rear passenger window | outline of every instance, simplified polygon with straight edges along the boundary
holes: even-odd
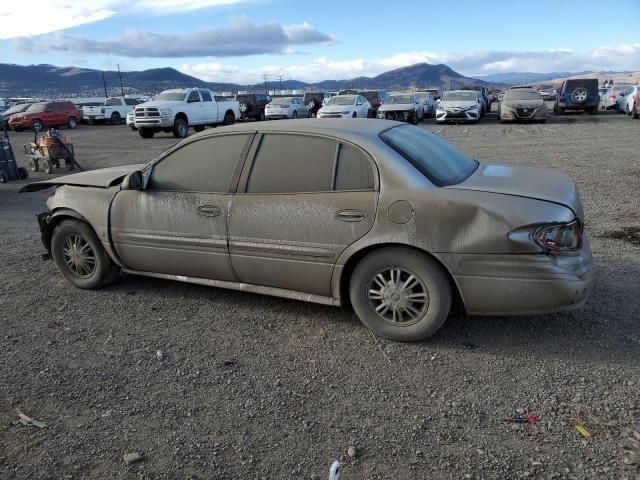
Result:
[[[201,139],[183,146],[166,157],[154,166],[147,185],[147,189],[156,190],[227,193],[235,169],[249,135],[241,135],[228,135]]]
[[[204,102],[213,101],[209,92],[205,90],[200,90],[200,93]]]
[[[370,161],[364,153],[351,145],[341,144],[337,164],[335,182],[335,190],[370,190],[374,188],[374,179],[372,167]]]
[[[131,106],[137,105],[140,103],[136,100],[131,98],[125,98],[125,104]]]
[[[268,134],[263,137],[248,179],[247,193],[285,193],[330,191],[336,150],[336,142],[329,139],[302,135]]]

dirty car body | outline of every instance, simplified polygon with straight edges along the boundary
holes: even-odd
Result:
[[[90,171],[28,185],[22,191],[57,187],[47,201],[48,211],[39,216],[43,240],[64,276],[80,288],[96,288],[115,278],[114,268],[124,272],[267,294],[332,305],[351,303],[362,322],[380,334],[401,341],[419,340],[433,334],[446,319],[453,298],[460,298],[469,314],[531,314],[580,308],[586,300],[596,279],[589,243],[583,232],[584,216],[576,184],[566,175],[548,169],[475,161],[434,135],[416,127],[391,121],[321,119],[237,125],[204,132],[188,138],[149,164]],[[88,250],[94,251],[94,269],[108,268],[105,278],[96,282],[90,266],[73,271]]]

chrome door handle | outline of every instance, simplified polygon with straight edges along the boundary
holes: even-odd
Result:
[[[357,222],[361,221],[365,218],[365,214],[361,211],[357,210],[340,210],[335,213],[336,217],[340,220],[350,222]]]
[[[197,213],[201,215],[211,217],[215,217],[221,215],[222,212],[220,208],[216,206],[210,205],[202,205],[197,207]]]

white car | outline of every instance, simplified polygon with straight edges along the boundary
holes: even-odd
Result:
[[[436,122],[445,122],[449,121],[458,122],[478,122],[481,116],[481,111],[483,107],[481,98],[475,90],[451,90],[446,93],[438,105],[436,112]]]
[[[377,111],[376,116],[379,119],[396,120],[416,124],[424,118],[424,109],[422,101],[412,92],[392,92],[384,101]]]
[[[280,97],[278,98],[274,98],[265,108],[265,115],[266,119],[293,119],[309,116],[309,107],[304,103],[303,98],[295,97]]]
[[[618,99],[631,85],[615,85],[603,95],[602,94],[600,104],[602,109],[617,109],[618,105]]]
[[[432,117],[436,115],[435,114],[438,102],[436,101],[431,92],[422,91],[418,91],[414,93],[422,103],[424,112],[424,118]]]
[[[128,112],[126,116],[126,125],[132,129],[133,130],[137,130],[137,128],[135,125],[135,113],[132,109],[132,111]]]
[[[103,105],[99,106],[82,106],[82,118],[85,122],[92,123],[109,122],[113,125],[120,125],[122,121],[140,102],[134,98],[122,97],[110,97],[105,100]]]
[[[624,113],[630,116],[634,106],[634,98],[640,88],[637,86],[630,86],[627,91],[619,95],[617,102],[617,108],[620,113]]]
[[[361,95],[337,95],[327,100],[322,108],[317,112],[317,118],[367,118],[371,105],[367,99]]]

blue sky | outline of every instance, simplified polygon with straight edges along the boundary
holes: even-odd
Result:
[[[380,1],[194,0],[0,0],[0,62],[22,64],[45,63],[112,70],[118,62],[124,71],[169,66],[208,80],[251,83],[260,81],[263,74],[310,81],[378,74],[387,70],[423,61],[447,64],[467,76],[516,71],[640,70],[640,0],[618,0],[607,5],[594,1],[543,0],[534,2],[494,1]]]

